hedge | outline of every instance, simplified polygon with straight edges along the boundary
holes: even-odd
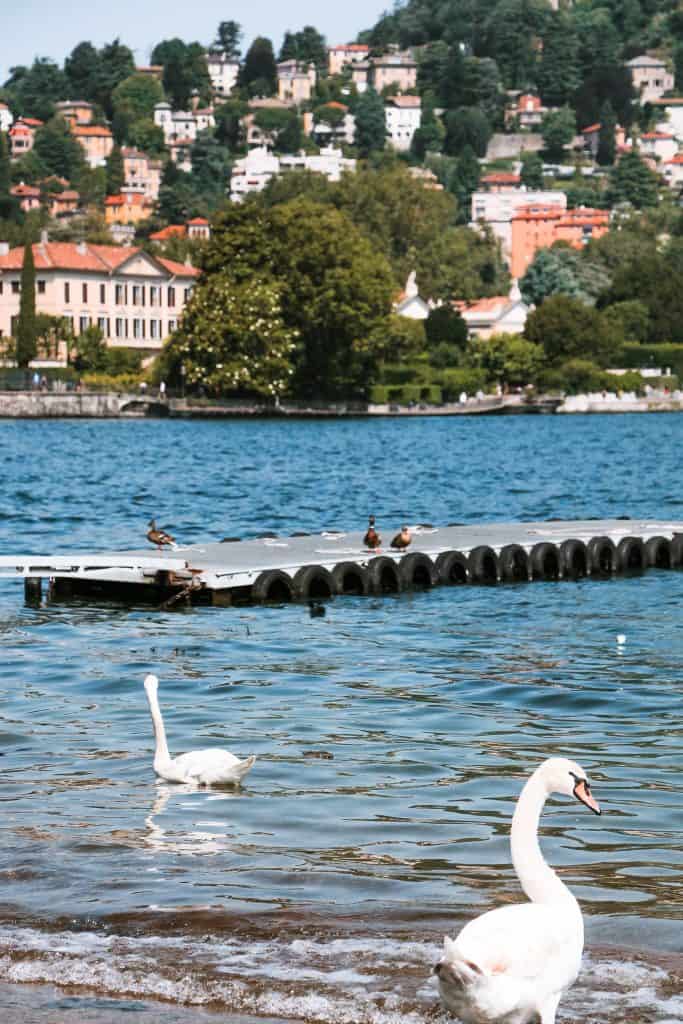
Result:
[[[613,365],[627,369],[638,369],[652,367],[659,367],[663,370],[668,367],[679,377],[683,377],[683,344],[663,343],[664,344],[626,343],[612,360]]]

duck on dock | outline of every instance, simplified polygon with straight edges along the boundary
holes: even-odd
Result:
[[[398,550],[406,550],[411,543],[412,539],[411,533],[409,527],[405,525],[403,525],[400,532],[394,536],[391,542],[391,548]]]
[[[375,528],[375,516],[370,514],[368,529],[364,537],[363,542],[366,547],[373,550],[379,549],[381,546],[381,538]]]
[[[175,540],[169,533],[162,529],[158,529],[153,518],[149,523],[149,529],[146,535],[147,539],[160,550],[165,546],[176,547]]]

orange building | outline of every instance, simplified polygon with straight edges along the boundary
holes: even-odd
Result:
[[[511,273],[514,278],[521,278],[539,250],[550,247],[557,241],[565,241],[575,248],[581,248],[588,240],[602,236],[609,230],[609,211],[582,207],[565,211],[557,206],[531,204],[519,208],[511,222]]]
[[[106,159],[110,154],[113,148],[114,142],[111,131],[104,126],[85,124],[87,125],[75,124],[72,129],[72,133],[84,149],[87,162],[93,168],[105,165]]]
[[[150,217],[153,210],[153,203],[145,196],[144,192],[130,189],[122,189],[120,194],[106,197],[105,202],[105,220],[108,225],[115,224],[133,224]]]

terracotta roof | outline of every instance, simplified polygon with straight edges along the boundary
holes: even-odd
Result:
[[[41,270],[55,269],[88,272],[111,273],[132,257],[143,252],[139,247],[128,247],[113,245],[98,245],[86,243],[80,248],[76,243],[39,243],[32,246],[36,269]],[[196,268],[161,258],[154,259],[170,273],[180,277],[195,277],[200,274]],[[0,256],[0,270],[20,270],[22,266],[24,246],[12,248],[6,256]]]
[[[189,225],[196,225],[209,226],[209,220],[200,216],[196,216],[198,217],[193,218],[186,223]]]
[[[337,101],[331,101],[324,104],[324,107],[328,107],[345,111],[348,111],[348,106],[344,104]]]
[[[111,132],[106,126],[88,125],[75,125],[72,130],[72,134],[78,137],[113,137]]]
[[[419,96],[407,95],[397,95],[388,98],[387,102],[392,104],[397,107],[401,108],[410,109],[421,108],[421,99]]]
[[[518,207],[512,218],[513,221],[524,221],[526,222],[538,220],[558,219],[563,215],[564,211],[562,207],[558,204],[545,204],[541,203],[535,204],[531,203]]]
[[[508,305],[510,302],[509,296],[495,296],[471,301],[457,300],[451,304],[462,313],[473,313],[478,314],[493,313],[502,306]]]
[[[109,206],[111,207],[124,205],[124,200],[123,196],[119,195],[115,195],[111,196],[107,196],[105,200],[105,206]]]
[[[558,227],[604,224],[609,223],[609,211],[595,208],[580,207],[563,211],[562,215],[558,222]]]
[[[161,257],[157,257],[158,262],[162,264],[168,271],[176,276],[183,277],[198,277],[200,272],[197,268]]]
[[[601,123],[597,123],[593,124],[582,129],[580,134],[588,134],[600,131]]]
[[[683,153],[677,153],[674,157],[666,162],[668,164],[683,165]]]
[[[25,124],[35,128],[44,126],[44,121],[40,119],[28,117],[22,117],[21,121]]]
[[[369,52],[369,46],[362,44],[341,44],[334,46],[328,47],[328,51],[360,52]]]
[[[9,132],[10,136],[21,135],[33,135],[33,129],[21,122],[17,122],[12,127]]]
[[[10,189],[11,194],[18,197],[40,197],[40,189],[36,187],[24,184],[22,181],[21,183],[15,186]]]
[[[482,177],[480,182],[487,184],[519,184],[520,180],[520,175],[509,172],[493,172]]]
[[[659,98],[650,100],[651,105],[666,106],[678,106],[683,105],[683,97],[672,97],[668,98]]]
[[[80,199],[80,195],[78,191],[74,190],[65,190],[60,193],[55,193],[51,195],[51,198],[56,200],[71,201],[77,201]]]
[[[669,133],[659,132],[651,132],[641,134],[641,139],[651,140],[655,140],[659,139],[664,140],[671,140],[675,138],[675,136]]]
[[[156,232],[150,234],[150,240],[155,241],[163,241],[175,237],[185,237],[186,233],[186,229],[184,225],[168,225],[168,226]]]

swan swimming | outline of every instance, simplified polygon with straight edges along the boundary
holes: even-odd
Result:
[[[152,674],[145,676],[144,685],[150,709],[156,742],[155,754],[153,765],[155,773],[166,781],[182,783],[192,783],[209,786],[219,784],[239,784],[255,763],[256,757],[252,755],[242,761],[227,750],[212,748],[193,751],[171,758],[167,744],[165,730],[158,700],[158,678]]]
[[[540,815],[547,798],[552,792],[575,797],[599,816],[601,811],[591,792],[586,774],[578,764],[565,758],[552,757],[542,763],[528,779],[519,797],[512,820],[511,847],[513,865],[522,887],[531,902],[499,908],[483,914],[467,924],[454,939],[445,938],[443,959],[435,966],[442,1002],[466,1024],[527,1024],[540,1019],[540,1024],[554,1024],[558,1005],[565,990],[573,984],[579,972],[584,942],[583,918],[577,900],[544,859],[539,846],[537,833]]]

